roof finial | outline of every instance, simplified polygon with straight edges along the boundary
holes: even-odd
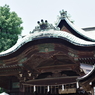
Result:
[[[67,17],[67,11],[62,10],[61,12],[60,10],[60,14],[62,18]]]
[[[44,22],[43,18],[42,20],[37,22],[38,24],[39,25],[35,27],[35,29],[30,33],[34,33],[36,31],[40,32],[41,31],[47,31],[51,29],[55,30],[59,30],[59,28],[55,27],[51,24],[50,25],[46,19]]]
[[[66,13],[68,12],[63,10],[61,12],[60,10],[60,15],[58,19],[64,20],[62,19],[67,18],[69,20],[70,20],[71,23],[74,23],[74,21],[69,18],[71,17],[70,14]]]
[[[48,26],[47,20],[44,21],[43,18],[40,23],[40,21],[36,22],[38,23],[41,30],[43,30],[47,28]]]

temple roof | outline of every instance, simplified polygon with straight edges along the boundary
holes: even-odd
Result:
[[[80,37],[91,41],[95,41],[95,33],[93,34],[89,33],[91,32],[86,32],[83,30],[89,30],[87,28],[83,29],[79,28],[78,27],[73,24],[75,23],[72,23],[72,20],[71,22],[67,16],[66,11],[63,10],[61,13],[61,15],[58,20],[59,23],[56,25],[61,28],[60,29],[65,25],[65,26],[70,28],[74,31],[71,32],[74,34],[79,36],[77,37]],[[92,28],[89,28],[90,31]],[[93,28],[95,29],[95,27]],[[95,30],[94,30],[94,31],[95,31]]]
[[[0,56],[5,56],[11,54],[11,53],[16,51],[17,50],[22,46],[27,43],[31,41],[43,39],[43,40],[47,38],[55,38],[65,40],[71,43],[72,44],[83,47],[88,47],[95,46],[95,42],[86,41],[75,36],[71,34],[64,31],[60,31],[50,30],[51,31],[46,31],[42,32],[44,31],[38,32],[37,33],[35,32],[24,37],[25,38],[18,39],[17,43],[11,48],[5,51],[0,53]]]
[[[69,19],[67,16],[66,11],[63,11],[60,13],[61,15],[59,19],[58,25],[57,25],[58,27],[54,27],[53,25],[48,23],[46,19],[45,21],[41,20],[41,23],[38,21],[39,26],[35,27],[35,28],[30,34],[25,36],[25,37],[18,39],[17,43],[12,47],[9,49],[5,51],[0,53],[0,56],[5,56],[10,54],[16,51],[21,47],[27,43],[32,41],[37,40],[43,39],[43,40],[47,38],[55,38],[65,40],[72,44],[76,46],[85,47],[90,47],[95,46],[95,35],[91,35],[90,31],[89,33],[84,31],[85,29],[84,30],[75,26]],[[65,26],[69,29],[71,29],[71,31],[70,31],[71,33],[67,33],[69,32],[59,30],[58,28],[59,26],[60,30],[63,26]]]

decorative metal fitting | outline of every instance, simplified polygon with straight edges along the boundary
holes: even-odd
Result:
[[[60,15],[58,19],[61,19],[68,18],[68,20],[72,23],[74,23],[74,21],[70,19],[70,15],[67,14],[67,11],[62,10],[61,12],[60,10]]]
[[[42,18],[41,22],[39,21],[37,22],[41,30],[42,29],[43,30],[47,28],[48,27],[48,23],[46,19],[44,22]]]
[[[36,31],[40,32],[41,31],[47,31],[51,29],[55,30],[59,30],[59,28],[58,27],[54,27],[51,23],[50,25],[46,19],[44,22],[43,18],[42,20],[37,22],[38,23],[38,27],[37,25],[34,30],[31,32],[29,33],[34,33]]]
[[[62,10],[61,12],[60,10],[60,14],[62,18],[65,17],[67,17],[67,11]]]

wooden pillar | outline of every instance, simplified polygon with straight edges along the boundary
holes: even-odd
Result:
[[[25,91],[25,89],[24,84],[23,86],[21,82],[20,84],[19,93],[19,95],[24,95]]]
[[[8,86],[9,84],[8,89],[8,93],[10,94],[11,93],[12,83],[11,77],[9,77],[9,79],[8,83],[9,81]]]

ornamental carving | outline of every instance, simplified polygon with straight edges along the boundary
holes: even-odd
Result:
[[[31,32],[30,33],[30,34],[36,32],[43,31],[47,31],[51,29],[55,30],[59,30],[59,28],[58,27],[54,27],[51,23],[50,25],[47,20],[43,21],[42,19],[40,23],[40,21],[36,22],[38,23],[38,27],[37,25],[34,30]]]

